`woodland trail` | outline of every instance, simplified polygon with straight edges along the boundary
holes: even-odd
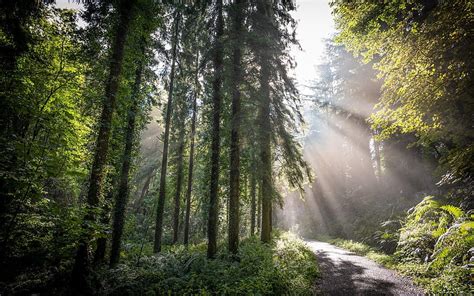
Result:
[[[417,287],[408,279],[399,275],[394,271],[387,269],[376,263],[366,258],[334,246],[328,243],[310,240],[306,240],[307,245],[313,250],[317,257],[321,273],[321,277],[318,281],[318,294],[327,295],[382,295],[424,295],[423,290]]]

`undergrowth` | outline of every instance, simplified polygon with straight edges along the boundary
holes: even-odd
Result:
[[[250,238],[243,241],[237,257],[233,257],[224,252],[218,254],[217,258],[213,260],[207,260],[204,245],[194,245],[187,250],[183,247],[175,247],[161,254],[142,258],[139,265],[129,264],[121,264],[117,268],[106,271],[99,275],[101,279],[100,295],[250,295],[312,295],[313,291],[314,280],[318,273],[314,255],[301,240],[289,233],[283,233],[270,245],[262,244],[257,238]]]

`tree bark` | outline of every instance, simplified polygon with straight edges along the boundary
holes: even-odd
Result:
[[[250,220],[251,218],[250,233],[252,237],[255,234],[256,220],[256,206],[257,208],[256,199],[256,180],[254,172],[251,172],[250,189],[251,203],[251,205]]]
[[[218,189],[219,169],[220,147],[220,123],[222,92],[223,56],[223,49],[222,40],[224,24],[223,23],[222,0],[216,0],[216,6],[217,14],[214,53],[213,61],[214,71],[214,78],[212,84],[213,91],[212,102],[212,110],[213,114],[212,119],[211,150],[211,163],[210,188],[208,222],[207,235],[208,233],[208,245],[207,254],[208,258],[214,258],[217,251],[217,238],[218,206]]]
[[[260,159],[261,169],[260,173],[261,177],[262,210],[261,233],[261,241],[265,243],[269,243],[271,239],[271,211],[273,191],[272,180],[271,138],[270,103],[271,105],[270,94],[270,87],[269,83],[270,79],[270,57],[266,48],[259,51],[259,59],[261,70],[259,79],[260,85],[260,101],[258,117],[260,137]],[[269,38],[264,29],[269,29],[269,25],[271,21],[271,7],[266,0],[261,0],[257,2],[257,9],[262,25],[262,34],[261,38]]]
[[[130,109],[128,113],[128,123],[126,129],[126,134],[125,145],[122,164],[119,189],[115,199],[112,233],[112,241],[110,257],[110,267],[114,267],[118,263],[120,258],[121,240],[122,237],[124,224],[126,207],[129,194],[129,178],[134,140],[136,123],[136,117],[139,105],[139,97],[142,78],[143,67],[143,63],[141,60],[136,69],[134,85],[132,90],[131,99],[132,100]]]
[[[189,242],[190,222],[191,199],[193,180],[194,157],[195,135],[196,128],[197,108],[197,99],[199,91],[199,55],[197,55],[196,60],[195,86],[195,90],[193,102],[193,113],[191,125],[190,153],[189,158],[188,177],[186,199],[186,211],[185,216],[184,239],[184,245],[187,246]]]
[[[230,253],[236,254],[238,250],[239,240],[239,229],[240,219],[239,215],[240,193],[240,134],[241,108],[241,97],[240,86],[242,78],[242,69],[241,61],[242,57],[241,50],[241,43],[243,27],[243,8],[244,0],[236,0],[233,6],[233,21],[232,36],[233,40],[232,69],[231,80],[233,81],[232,86],[232,100],[231,131],[230,154],[229,209],[228,240],[228,248]]]
[[[175,244],[178,242],[179,232],[180,209],[181,203],[181,194],[183,179],[183,164],[184,142],[184,119],[181,125],[179,133],[178,155],[177,166],[178,164],[177,173],[177,179],[175,197],[174,202],[173,225],[173,239],[172,243]]]
[[[155,228],[154,248],[154,252],[157,253],[161,251],[161,243],[163,228],[163,218],[166,193],[166,180],[167,166],[169,142],[169,138],[171,118],[173,110],[173,92],[176,60],[180,15],[177,13],[174,26],[174,32],[172,50],[172,62],[170,76],[170,80],[166,114],[165,123],[165,130],[163,147],[162,164],[160,175],[160,183],[158,201]]]
[[[261,233],[261,217],[262,199],[261,182],[260,183],[259,187],[258,185],[257,198],[257,219],[256,217],[257,227],[256,232],[259,233]]]
[[[107,246],[107,238],[104,232],[104,236],[97,239],[96,248],[93,260],[94,264],[99,264],[103,263],[105,258]],[[106,196],[106,201],[104,202],[104,206],[101,212],[100,223],[108,228],[110,221],[110,202],[113,198],[114,192],[114,186],[113,184]]]
[[[96,143],[94,159],[91,172],[87,197],[87,210],[82,227],[85,234],[80,240],[75,258],[75,262],[72,272],[72,278],[71,285],[74,290],[79,291],[84,291],[89,287],[86,278],[88,274],[89,264],[89,244],[92,239],[90,225],[94,223],[95,219],[94,209],[98,206],[102,189],[104,174],[104,169],[107,158],[113,111],[114,113],[117,92],[122,71],[122,66],[126,39],[128,34],[130,24],[132,17],[134,1],[121,0],[119,10],[119,21],[116,28],[115,39],[112,48],[112,54],[110,62],[108,79],[106,83],[105,96],[100,121],[99,131]]]

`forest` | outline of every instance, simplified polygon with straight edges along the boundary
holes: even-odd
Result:
[[[0,295],[474,295],[474,2],[470,0],[393,0],[389,1],[305,0],[160,1],[156,0],[0,0]],[[308,2],[329,8],[335,30],[323,40],[312,40],[325,48],[311,77],[300,77],[296,57],[308,40],[299,39],[298,11]],[[322,30],[316,17],[310,30]]]

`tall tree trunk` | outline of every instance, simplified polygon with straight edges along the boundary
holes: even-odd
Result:
[[[175,197],[174,202],[173,225],[173,239],[172,243],[175,244],[178,242],[179,232],[180,209],[181,203],[181,194],[183,179],[183,164],[184,142],[184,119],[182,125],[179,132],[178,155],[177,166],[178,164],[177,171],[177,179]]]
[[[193,101],[193,113],[191,125],[191,138],[189,160],[187,189],[186,196],[186,211],[185,216],[184,239],[184,245],[187,246],[189,241],[190,219],[191,203],[191,199],[193,180],[194,157],[195,135],[196,128],[197,108],[197,99],[199,92],[199,56],[197,53],[196,60],[195,87],[195,91]]]
[[[251,203],[251,205],[250,220],[251,218],[250,233],[252,237],[255,234],[256,220],[256,206],[257,208],[256,201],[256,180],[254,172],[251,172],[250,189]]]
[[[379,184],[382,182],[382,171],[380,149],[380,142],[374,139],[373,141],[374,145],[374,151],[376,164],[377,176],[377,180]]]
[[[91,172],[87,197],[87,210],[82,227],[85,233],[80,240],[72,273],[71,287],[78,291],[84,291],[89,287],[86,279],[89,267],[89,243],[92,238],[90,226],[95,220],[94,210],[99,204],[100,197],[102,190],[104,175],[104,168],[106,163],[111,127],[113,113],[115,108],[117,92],[122,71],[122,65],[126,40],[128,33],[133,11],[133,7],[134,1],[121,0],[119,10],[119,21],[116,28],[115,39],[112,48],[112,55],[110,60],[109,73],[108,79],[106,83],[105,96],[100,121],[99,131],[96,143],[94,159]]]
[[[239,225],[240,219],[239,215],[240,179],[240,137],[241,105],[241,96],[240,87],[242,76],[241,61],[242,57],[241,50],[241,43],[243,27],[243,8],[244,0],[236,0],[233,6],[233,21],[232,36],[233,40],[232,73],[232,104],[231,127],[230,157],[229,206],[228,241],[228,248],[230,253],[236,254],[238,250],[239,240]]]
[[[112,241],[110,257],[110,267],[114,267],[119,262],[121,243],[125,218],[125,214],[129,193],[129,178],[134,140],[136,123],[136,117],[139,107],[139,99],[143,68],[143,61],[140,61],[136,69],[134,85],[132,90],[131,97],[132,102],[128,114],[125,141],[125,145],[122,164],[119,189],[115,199],[112,233]]]
[[[257,233],[261,233],[261,220],[262,202],[262,196],[261,185],[261,181],[259,187],[258,185],[257,203],[257,216],[256,220],[257,224]]]
[[[259,79],[260,85],[260,101],[258,115],[260,138],[260,173],[262,181],[261,185],[262,201],[262,215],[261,238],[262,242],[267,243],[271,241],[271,211],[273,191],[272,180],[271,137],[270,106],[271,102],[270,97],[270,87],[269,83],[270,77],[270,56],[266,49],[259,49],[259,59],[261,70]],[[259,0],[257,3],[257,9],[262,25],[261,31],[262,35],[261,38],[269,39],[267,31],[271,27],[271,7],[266,0]]]
[[[214,69],[214,78],[212,84],[213,91],[212,104],[213,102],[212,109],[213,114],[212,123],[211,146],[211,163],[210,186],[208,224],[208,245],[207,254],[208,258],[214,258],[217,248],[217,238],[218,206],[218,190],[219,168],[220,146],[220,123],[222,92],[223,56],[223,49],[222,40],[224,24],[223,25],[222,0],[216,0],[216,6],[217,14],[216,27],[215,44],[213,61]]]
[[[107,193],[103,208],[101,212],[100,221],[101,225],[108,227],[110,222],[110,202],[113,198],[114,194],[114,187],[115,183],[114,181],[112,187]],[[96,248],[93,260],[94,264],[99,264],[103,263],[105,258],[107,246],[107,238],[108,237],[104,236],[97,239]]]
[[[144,199],[147,194],[152,180],[155,174],[154,173],[155,169],[152,169],[150,173],[146,179],[141,191],[139,198],[135,200],[134,205],[135,210],[137,210],[138,211],[142,204]]]
[[[172,62],[170,76],[170,80],[166,114],[165,123],[165,130],[163,147],[162,164],[160,175],[160,183],[158,201],[156,217],[155,228],[154,248],[154,252],[157,253],[161,251],[161,243],[163,228],[163,218],[166,193],[166,182],[167,166],[169,142],[169,138],[171,118],[173,110],[173,93],[175,70],[177,51],[178,34],[179,30],[180,14],[177,14],[175,19],[172,52]]]
[[[260,117],[261,124],[260,128],[262,133],[261,140],[260,154],[262,182],[261,193],[262,202],[261,219],[261,238],[262,242],[267,243],[271,241],[271,212],[273,191],[272,180],[272,169],[271,152],[270,129],[271,129],[270,122],[270,109],[269,102],[264,101],[269,101],[264,94],[259,117]],[[265,77],[268,73],[264,68],[261,80],[264,84],[262,86],[262,94],[267,93],[268,85],[268,79],[265,87]]]
[[[361,130],[360,137],[361,141],[362,139],[361,145],[361,149],[363,149],[361,155],[360,161],[361,161],[360,165],[365,175],[363,180],[363,184],[367,187],[365,192],[371,192],[373,188],[372,188],[377,182],[376,173],[375,173],[372,159],[371,154],[370,145],[370,141],[372,137],[372,133],[368,124],[363,120],[358,122]]]

